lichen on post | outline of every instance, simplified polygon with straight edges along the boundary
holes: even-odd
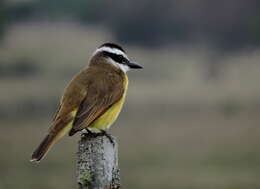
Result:
[[[120,176],[118,164],[118,145],[115,137],[111,136],[113,143],[112,143],[107,136],[96,136],[94,137],[90,135],[86,134],[82,134],[78,145],[77,160],[77,180],[80,189],[120,189]]]

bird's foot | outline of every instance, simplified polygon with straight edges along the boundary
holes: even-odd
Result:
[[[111,135],[109,134],[104,130],[100,130],[100,132],[92,132],[92,131],[88,129],[84,129],[87,131],[82,133],[83,137],[95,137],[93,138],[100,136],[106,136],[113,145],[114,147],[115,145],[114,141]]]
[[[95,137],[100,136],[100,133],[97,133],[92,131],[88,129],[84,129],[84,131],[82,133],[83,137]]]
[[[101,133],[102,135],[107,137],[113,146],[114,148],[115,144],[115,143],[111,135],[106,132],[105,130],[101,130]]]

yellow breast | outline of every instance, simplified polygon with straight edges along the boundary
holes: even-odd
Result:
[[[123,104],[124,104],[127,91],[128,87],[128,79],[127,75],[125,75],[124,82],[124,93],[122,97],[118,102],[113,105],[101,116],[92,123],[89,127],[92,128],[100,130],[104,130],[107,129],[114,123],[118,116],[121,111]]]

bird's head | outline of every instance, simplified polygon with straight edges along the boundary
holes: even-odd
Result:
[[[126,53],[123,48],[116,44],[112,43],[106,43],[95,49],[97,50],[93,53],[92,60],[96,60],[91,62],[94,64],[100,64],[101,62],[104,63],[109,64],[116,67],[116,68],[120,69],[125,73],[131,69],[140,69],[143,67],[142,66],[134,62],[131,62],[127,56]]]

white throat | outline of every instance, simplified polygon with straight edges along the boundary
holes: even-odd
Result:
[[[128,65],[120,64],[114,61],[113,59],[109,58],[108,61],[108,63],[120,69],[125,73],[130,70],[129,66]]]

